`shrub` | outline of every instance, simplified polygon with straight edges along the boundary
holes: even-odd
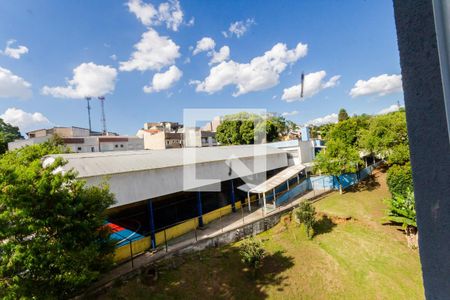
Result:
[[[402,226],[405,230],[408,226],[411,226],[417,228],[416,218],[415,203],[415,199],[413,191],[409,188],[406,192],[406,196],[399,194],[395,194],[393,198],[389,202],[389,213],[388,218],[391,222],[402,224]]]
[[[262,261],[266,253],[262,244],[261,241],[257,240],[253,238],[249,238],[251,239],[246,240],[241,244],[239,253],[241,257],[241,261],[250,269],[252,270],[253,275],[255,277],[257,269],[261,268]]]
[[[394,165],[390,167],[387,173],[387,183],[390,191],[393,196],[396,195],[407,196],[407,191],[413,189],[412,172],[410,163],[403,165]]]
[[[313,227],[315,223],[315,216],[316,214],[315,209],[310,202],[306,201],[301,203],[300,204],[298,208],[294,210],[294,213],[297,218],[298,222],[305,225],[306,231],[308,238],[312,238],[313,234],[311,231],[313,230]]]

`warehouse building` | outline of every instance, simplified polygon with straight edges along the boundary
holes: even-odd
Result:
[[[85,180],[88,185],[98,185],[106,180],[117,201],[109,210],[109,222],[148,237],[152,247],[160,243],[158,233],[161,229],[180,224],[184,221],[195,219],[193,226],[201,226],[215,218],[211,213],[220,208],[229,208],[229,213],[244,204],[250,194],[258,191],[245,189],[244,186],[256,187],[267,179],[289,167],[288,152],[265,145],[246,145],[244,146],[231,146],[119,152],[66,154],[50,156],[45,159],[44,164],[52,162],[56,156],[64,158],[68,163],[62,169],[67,170],[74,169],[78,174],[78,178]],[[297,167],[294,172],[290,171],[290,177],[296,177],[303,170]],[[193,228],[185,225],[184,229],[177,230],[177,236]],[[263,205],[269,205],[270,199],[269,194]]]

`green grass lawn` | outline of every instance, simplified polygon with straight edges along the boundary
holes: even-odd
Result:
[[[216,249],[208,249],[202,252],[175,258],[160,264],[157,281],[152,277],[142,275],[112,289],[99,299],[302,299],[423,299],[423,289],[418,251],[408,248],[404,235],[398,227],[381,224],[386,208],[383,199],[390,197],[385,185],[385,175],[378,172],[376,181],[366,187],[349,191],[342,195],[333,193],[314,204],[320,215],[314,238],[309,241],[300,227],[287,216],[274,228],[257,236],[263,241],[268,254],[255,279],[241,262],[238,252],[239,243]]]

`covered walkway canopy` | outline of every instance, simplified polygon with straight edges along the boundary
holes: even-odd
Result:
[[[306,169],[306,166],[302,164],[298,164],[289,167],[278,173],[259,185],[254,185],[250,183],[247,183],[238,187],[241,191],[247,192],[248,198],[248,205],[249,211],[251,211],[250,200],[250,193],[259,194],[263,194],[264,204],[264,209],[266,209],[266,200],[265,193],[269,191],[273,191],[274,195],[274,201],[275,199],[275,188],[284,183],[288,184],[287,185],[287,189],[289,190],[289,180],[295,176],[298,178],[299,173]]]

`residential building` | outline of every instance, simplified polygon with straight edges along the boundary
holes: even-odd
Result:
[[[208,147],[217,146],[217,142],[215,137],[216,132],[206,131],[199,128],[184,128],[181,124],[173,122],[161,122],[159,123],[145,123],[143,129],[138,130],[136,136],[144,140],[144,148],[149,150],[166,149],[189,147]],[[176,127],[177,131],[173,131]],[[160,125],[164,123],[166,125]]]
[[[48,129],[43,129],[27,132],[28,139],[21,139],[8,143],[8,149],[12,150],[29,145],[38,144],[45,142],[55,135],[61,138],[65,145],[73,152],[79,153],[86,152],[126,151],[127,150],[140,150],[144,149],[144,144],[143,140],[135,136],[121,136],[115,133],[108,133],[108,135],[104,136],[99,132],[95,132],[89,131],[89,129],[77,127],[56,127]]]
[[[180,123],[176,122],[170,122],[165,121],[161,122],[148,122],[144,123],[144,130],[155,130],[167,132],[176,132],[181,128],[183,127]]]

